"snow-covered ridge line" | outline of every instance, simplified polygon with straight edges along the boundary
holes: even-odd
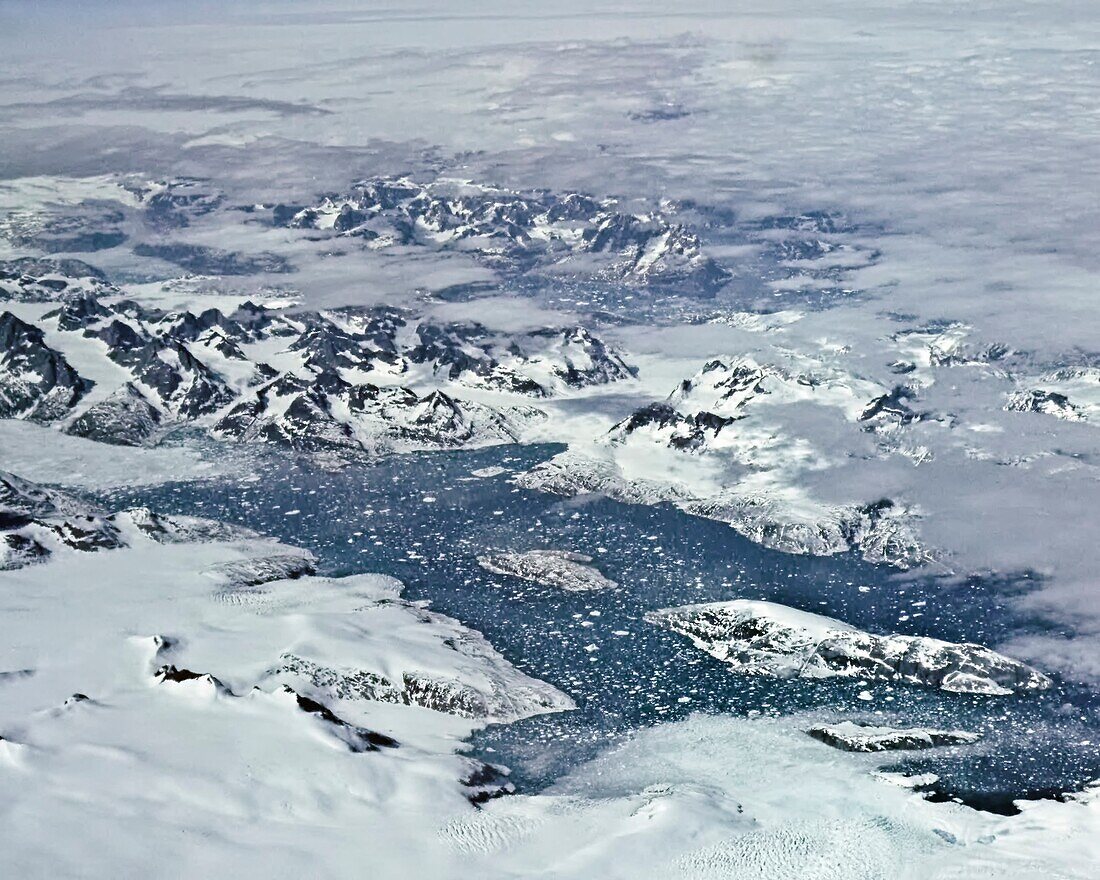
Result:
[[[829,555],[856,550],[869,560],[909,568],[932,558],[917,534],[917,511],[899,500],[875,495],[847,505],[818,500],[804,487],[805,477],[830,466],[832,451],[818,448],[815,435],[800,435],[781,419],[814,408],[842,424],[853,443],[884,456],[896,454],[899,436],[909,424],[938,417],[912,410],[909,394],[818,364],[799,369],[742,357],[711,360],[694,376],[681,382],[665,401],[642,407],[588,444],[579,444],[518,478],[520,485],[566,495],[601,493],[628,503],[672,502],[689,513],[728,523],[741,534],[767,547],[791,553]]]
[[[4,471],[0,471],[0,570],[9,570],[48,560],[57,550],[74,550],[88,552],[119,549],[147,541],[165,544],[217,540],[258,539],[250,530],[196,517],[157,514],[144,506],[110,514],[64,493],[43,487]],[[302,571],[313,571],[313,556],[303,551],[295,556]]]
[[[1081,365],[1060,368],[1046,373],[1038,377],[1025,377],[1020,380],[1021,388],[1010,395],[1005,405],[1007,411],[1042,413],[1068,421],[1096,423],[1100,418],[1100,367],[1093,365]]]
[[[313,238],[336,236],[360,240],[371,249],[399,248],[426,251],[457,251],[470,254],[504,279],[523,275],[591,280],[711,297],[729,281],[732,273],[704,251],[698,232],[677,216],[677,206],[666,201],[634,211],[611,198],[598,199],[579,192],[521,191],[441,177],[421,183],[406,177],[376,177],[353,184],[347,193],[328,193],[312,204],[264,204],[230,205],[212,182],[186,177],[150,180],[131,175],[106,179],[98,198],[10,212],[0,217],[0,236],[17,248],[30,248],[46,253],[86,253],[129,245],[137,256],[171,262],[193,272],[233,275],[294,272],[295,267],[281,255],[269,252],[246,254],[178,240],[170,236],[215,211],[277,226],[308,230]],[[142,229],[144,241],[130,242],[133,231]]]
[[[877,679],[926,686],[953,692],[1002,696],[1050,688],[1051,680],[1031,667],[979,645],[952,643],[933,638],[901,635],[875,635],[830,618],[764,601],[733,600],[649,612],[645,620],[688,637],[694,645],[742,674],[817,679],[836,677]]]

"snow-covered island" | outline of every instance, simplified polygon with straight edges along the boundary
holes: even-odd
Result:
[[[856,752],[874,752],[904,750],[920,750],[944,746],[973,744],[982,738],[979,734],[958,730],[946,730],[931,728],[896,728],[843,721],[833,724],[812,726],[807,732],[811,737],[840,750]]]
[[[606,577],[592,565],[594,558],[585,554],[568,551],[545,549],[541,550],[496,552],[479,556],[477,561],[482,568],[495,574],[509,576],[573,592],[613,589],[618,585]]]
[[[840,621],[769,602],[734,600],[653,611],[645,616],[647,621],[688,637],[694,645],[742,674],[815,679],[838,677],[878,679],[920,685],[953,692],[998,695],[1044,690],[1052,684],[1049,678],[1033,668],[977,644],[953,643],[932,638],[901,635],[878,635],[862,631]]]

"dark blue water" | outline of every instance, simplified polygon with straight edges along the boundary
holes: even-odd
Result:
[[[199,515],[239,523],[316,552],[327,575],[382,571],[404,581],[408,598],[419,599],[479,630],[516,666],[572,695],[580,709],[486,729],[471,742],[474,754],[511,767],[517,786],[535,790],[637,728],[702,712],[741,715],[810,712],[893,724],[961,727],[987,735],[980,746],[920,754],[903,768],[940,774],[939,793],[980,805],[1002,807],[1008,799],[1072,789],[1100,776],[1100,707],[1094,695],[1063,683],[1044,695],[990,699],[878,684],[871,705],[857,698],[864,685],[849,681],[784,681],[738,676],[681,638],[642,621],[645,611],[666,606],[743,597],[772,600],[846,620],[862,628],[993,644],[1044,625],[1013,613],[1013,598],[1034,585],[1026,577],[949,583],[930,578],[907,578],[850,556],[823,558],[793,556],[763,549],[721,524],[686,515],[670,507],[630,506],[604,499],[568,500],[515,488],[508,478],[560,450],[547,445],[405,456],[333,470],[277,454],[262,453],[257,475],[220,482],[177,483],[109,494],[100,500],[113,507],[144,504],[162,511]],[[589,554],[620,589],[593,594],[569,593],[483,572],[475,557],[490,549],[565,548]],[[501,476],[474,479],[470,471],[495,465],[509,469]]]

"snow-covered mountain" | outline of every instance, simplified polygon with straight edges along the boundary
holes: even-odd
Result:
[[[51,287],[24,271],[16,307],[26,320],[9,311],[0,312],[0,416],[58,424],[67,433],[116,444],[151,445],[179,426],[193,425],[226,440],[271,442],[301,451],[366,450],[370,452],[514,442],[546,415],[525,399],[550,398],[635,377],[637,370],[584,326],[544,327],[506,335],[477,323],[439,323],[411,312],[387,308],[348,308],[322,313],[236,302],[234,308],[168,311],[133,300],[117,289]],[[465,396],[463,389],[490,395],[480,400]]]
[[[545,190],[517,191],[471,182],[442,178],[422,183],[406,177],[379,177],[356,183],[347,194],[333,194],[310,206],[276,204],[270,211],[274,223],[345,238],[358,238],[373,250],[398,246],[472,253],[496,269],[510,275],[535,274],[596,279],[635,286],[712,295],[729,281],[731,273],[705,254],[698,234],[660,211],[640,214],[625,212],[614,199],[598,199],[576,192],[557,193]]]
[[[108,282],[104,274],[97,268],[80,260],[68,258],[24,257],[0,262],[0,300],[35,302],[49,301],[64,295],[75,295],[84,292],[107,296],[118,293],[118,289]]]
[[[879,496],[845,506],[818,500],[802,487],[803,476],[826,467],[833,452],[819,447],[814,434],[799,435],[784,423],[789,414],[824,412],[840,424],[863,454],[886,442],[881,454],[893,454],[889,440],[900,428],[919,418],[910,407],[908,394],[833,368],[794,369],[745,357],[709,361],[696,375],[683,381],[665,401],[642,407],[588,445],[580,444],[518,478],[522,485],[566,495],[600,492],[630,503],[672,502],[688,512],[725,522],[755,542],[788,552],[827,555],[858,549],[866,558],[903,567],[919,564],[929,557],[916,532],[916,513],[901,502]]]
[[[8,311],[0,314],[0,418],[22,418],[47,423],[61,418],[80,402],[93,386],[93,382],[80,376],[61,353],[48,346],[40,329],[21,320]]]
[[[1010,394],[1005,404],[1006,411],[1042,413],[1068,421],[1085,422],[1095,422],[1100,416],[1100,367],[1089,365],[1056,368],[1040,376],[1020,378],[1022,388]]]

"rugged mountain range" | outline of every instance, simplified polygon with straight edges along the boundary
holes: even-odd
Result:
[[[535,274],[594,278],[624,284],[712,295],[730,280],[730,273],[704,252],[698,234],[660,211],[629,213],[613,199],[598,199],[576,192],[556,193],[545,190],[519,191],[442,178],[426,183],[402,177],[369,179],[354,185],[348,193],[328,195],[313,205],[277,205],[270,209],[274,224],[316,231],[328,236],[355,238],[376,249],[398,246],[469,252],[508,275]]]
[[[24,257],[0,262],[0,300],[35,302],[49,301],[66,294],[77,294],[85,291],[100,295],[118,294],[118,289],[109,283],[104,274],[97,268],[77,259]]]
[[[505,335],[475,323],[438,323],[409,312],[388,308],[346,308],[328,312],[294,311],[246,302],[232,309],[170,312],[133,301],[114,288],[88,285],[85,265],[58,264],[22,265],[17,297],[26,320],[9,311],[0,312],[0,416],[59,424],[65,432],[106,442],[133,445],[153,444],[170,429],[192,424],[223,440],[272,442],[302,451],[438,448],[517,441],[527,426],[545,416],[521,398],[546,398],[633,377],[637,370],[585,327],[545,327]],[[492,404],[452,395],[455,388],[491,392]],[[76,371],[66,354],[93,366],[94,380]],[[67,272],[80,273],[73,284],[42,284]]]
[[[1021,383],[1024,387],[1010,395],[1005,405],[1007,411],[1032,412],[1055,416],[1066,421],[1093,422],[1100,418],[1100,366],[1083,365],[1056,369],[1034,378],[1024,378]]]
[[[93,198],[0,215],[0,236],[16,247],[37,250],[47,254],[86,253],[127,246],[137,255],[174,263],[191,272],[226,275],[281,274],[296,270],[287,257],[269,252],[246,254],[187,240],[188,228],[219,212],[229,218],[309,231],[310,238],[359,240],[368,248],[464,252],[507,279],[532,276],[599,281],[695,296],[712,296],[732,279],[731,272],[706,253],[697,229],[687,224],[675,205],[664,203],[633,209],[613,198],[597,198],[578,192],[522,191],[442,177],[420,182],[407,177],[375,177],[353,184],[347,192],[322,194],[316,201],[297,204],[233,205],[212,182],[190,177],[151,180],[126,175],[101,185]]]

